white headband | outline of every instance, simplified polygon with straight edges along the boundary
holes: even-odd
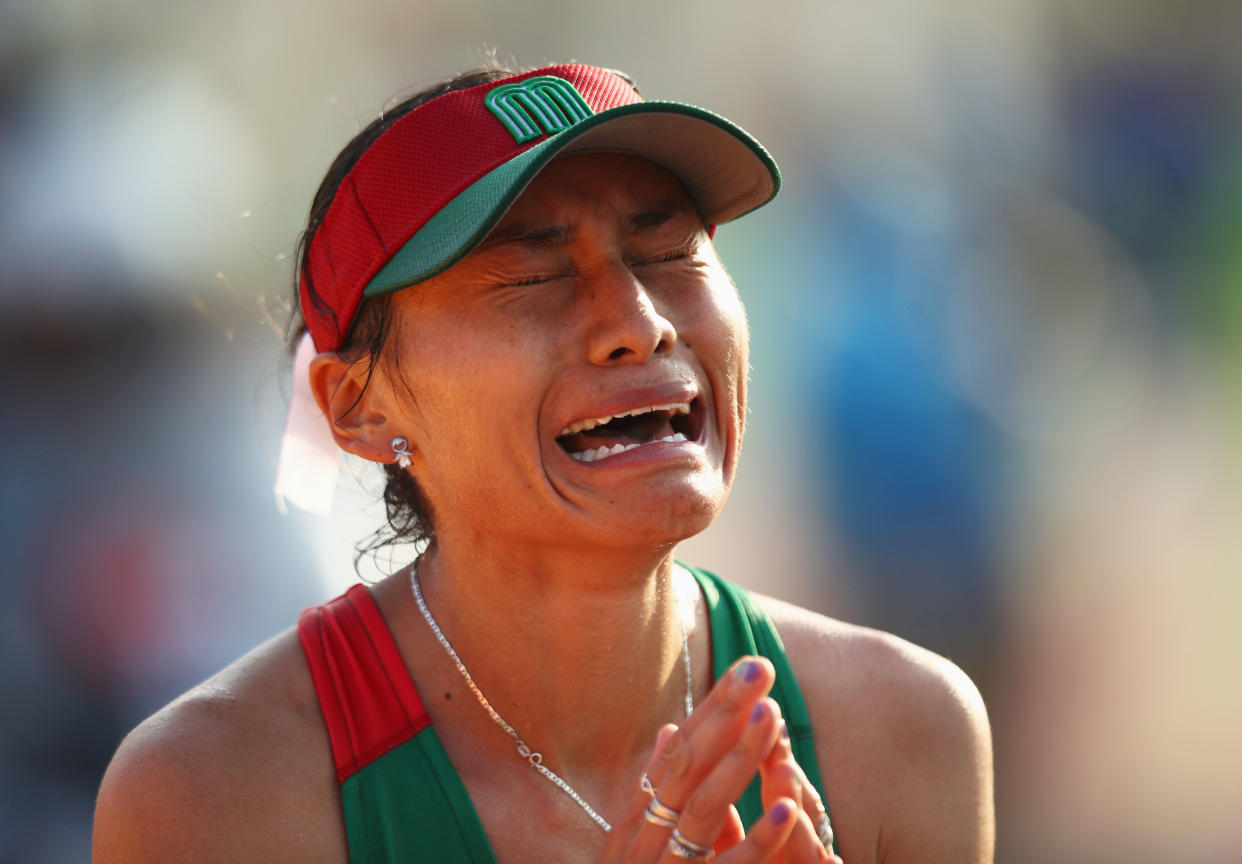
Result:
[[[337,484],[339,450],[332,435],[330,425],[311,393],[309,375],[310,364],[317,351],[308,332],[299,343],[292,370],[293,384],[291,400],[283,437],[274,490],[280,512],[287,512],[287,502],[308,512],[324,515],[329,514]]]

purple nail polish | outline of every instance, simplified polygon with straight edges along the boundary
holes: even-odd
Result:
[[[789,733],[787,725],[784,721],[782,721],[781,728],[781,738],[787,741],[789,740]]]
[[[771,816],[772,822],[777,825],[782,825],[787,821],[791,814],[791,808],[788,802],[782,802],[772,809]]]
[[[761,670],[757,662],[753,660],[747,660],[737,668],[736,673],[741,680],[747,683],[754,683],[761,676]]]
[[[762,701],[761,702],[756,704],[752,711],[750,718],[750,722],[754,723],[760,721],[763,717],[765,713]]]

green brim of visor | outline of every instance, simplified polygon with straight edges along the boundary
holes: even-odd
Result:
[[[534,177],[552,158],[569,153],[587,151],[615,152],[641,156],[664,167],[680,180],[707,224],[715,225],[730,221],[770,201],[780,189],[781,177],[775,161],[761,144],[740,127],[707,110],[682,103],[649,100],[602,111],[550,137],[489,172],[461,192],[423,225],[367,284],[364,296],[375,296],[413,285],[443,272],[465,257],[487,236]]]

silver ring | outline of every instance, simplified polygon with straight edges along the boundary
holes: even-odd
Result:
[[[675,828],[681,816],[679,812],[665,805],[653,794],[644,815],[647,821],[664,828]]]
[[[815,829],[819,840],[826,850],[831,850],[834,838],[834,833],[828,816],[825,812],[816,820]]]
[[[713,852],[712,847],[696,843],[690,840],[683,835],[677,827],[673,829],[672,839],[696,854],[704,856],[708,856]]]
[[[655,796],[656,791],[647,773],[645,772],[641,775],[640,786],[640,790],[653,797]]]
[[[685,838],[678,829],[674,828],[673,833],[668,843],[669,852],[676,857],[684,860],[695,861],[706,861],[713,857],[713,850],[709,847],[696,843]]]

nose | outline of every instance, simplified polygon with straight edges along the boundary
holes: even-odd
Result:
[[[624,263],[617,261],[603,272],[595,274],[584,288],[590,307],[590,323],[588,332],[589,358],[592,363],[603,365],[632,362],[642,363],[656,355],[671,353],[678,337],[673,323],[661,313],[647,288]]]

